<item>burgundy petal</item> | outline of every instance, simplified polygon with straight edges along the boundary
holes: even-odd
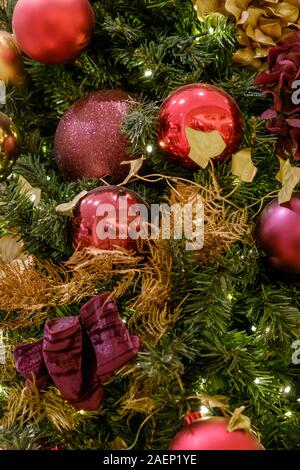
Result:
[[[262,112],[261,118],[265,120],[273,119],[277,117],[277,113],[275,109],[273,108],[274,107],[270,108],[263,113]]]
[[[276,63],[277,59],[281,52],[283,52],[286,50],[282,47],[275,46],[277,47],[272,47],[269,51],[268,58],[269,68],[272,69]]]
[[[300,105],[299,107],[293,108],[289,111],[285,110],[285,113],[289,115],[291,114],[296,115],[294,114],[300,113]]]
[[[288,134],[289,129],[287,125],[283,119],[274,119],[276,120],[268,121],[266,124],[267,129],[271,132],[283,136],[287,136]]]
[[[292,148],[294,156],[295,159],[298,160],[300,159],[299,149],[300,135],[300,129],[293,129],[290,131],[290,135],[292,139]]]
[[[300,130],[300,118],[289,118],[291,119],[286,119],[286,121],[290,126],[294,128],[299,128]]]
[[[289,61],[286,57],[277,62],[276,66],[273,68],[273,72],[280,71],[284,71],[288,73],[296,73],[297,69],[296,65],[290,59]]]
[[[254,85],[257,86],[268,84],[276,83],[276,82],[280,76],[280,71],[276,72],[273,72],[265,71],[258,74],[254,81]]]
[[[287,158],[285,152],[285,147],[283,143],[284,142],[278,141],[276,148],[276,151],[279,157],[283,159],[286,159]]]
[[[299,51],[294,51],[290,52],[287,56],[287,59],[294,63],[297,69],[299,68],[300,64],[300,45],[299,47]]]
[[[283,43],[281,46],[282,48],[284,44],[284,47],[289,49],[295,45],[300,44],[300,32],[296,32],[289,35],[285,38]]]

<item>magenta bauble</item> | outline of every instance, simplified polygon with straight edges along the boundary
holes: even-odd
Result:
[[[298,194],[294,194],[290,201],[283,204],[279,204],[277,199],[272,201],[265,207],[260,216],[257,229],[257,237],[259,243],[266,253],[271,264],[275,268],[283,272],[287,272],[291,273],[300,274],[300,199]]]
[[[74,247],[79,249],[90,248],[94,248],[104,250],[112,250],[120,247],[129,250],[136,250],[141,238],[147,238],[148,230],[148,207],[145,201],[134,192],[126,188],[119,186],[105,186],[91,191],[81,199],[75,208],[72,221],[72,229],[73,243]]]
[[[86,48],[90,41],[93,33],[95,20],[93,10],[88,0],[18,0],[13,13],[12,22],[13,31],[20,48],[27,56],[44,64],[62,64],[72,60],[79,56],[82,51]]]
[[[99,178],[106,176],[113,176],[118,182],[128,174],[129,165],[120,165],[123,161],[127,160],[126,151],[127,140],[122,131],[122,127],[129,105],[129,94],[121,90],[104,90],[92,93],[73,104],[63,116],[58,126],[55,137],[55,154],[58,167],[61,174],[67,180]]]
[[[181,165],[192,168],[199,168],[197,164],[189,158],[190,148],[185,132],[185,128],[189,127],[195,130],[205,132],[218,131],[221,135],[225,142],[226,146],[225,150],[215,159],[223,160],[238,150],[243,133],[243,122],[240,110],[231,96],[222,90],[214,86],[206,84],[197,83],[184,86],[172,93],[164,102],[161,107],[158,122],[159,133],[158,138],[158,145],[162,150],[178,160]]]
[[[230,420],[222,417],[210,417],[200,419],[184,426],[172,440],[169,446],[169,450],[264,450],[255,436],[250,432],[242,430],[238,430],[230,432],[226,429]]]

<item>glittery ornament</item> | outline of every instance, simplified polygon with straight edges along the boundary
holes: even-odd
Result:
[[[251,432],[243,430],[237,430],[230,432],[227,429],[229,423],[228,419],[221,417],[208,417],[206,418],[202,418],[184,426],[172,440],[169,446],[169,450],[263,450],[263,449],[259,442]]]
[[[45,64],[62,64],[72,60],[79,56],[82,51],[87,47],[91,39],[94,27],[95,20],[93,10],[88,0],[18,0],[13,13],[12,24],[14,33],[17,41],[22,51],[31,58]]]
[[[113,176],[119,181],[129,172],[129,165],[120,165],[121,162],[126,160],[126,138],[122,132],[122,126],[128,107],[129,94],[124,91],[120,90],[105,90],[92,93],[72,105],[62,118],[57,129],[55,139],[55,152],[57,164],[60,172],[67,181],[86,178],[100,178],[106,176]]]
[[[146,202],[134,192],[126,188],[118,186],[105,186],[91,191],[81,199],[75,208],[72,223],[73,246],[80,249],[87,248],[95,248],[105,250],[112,250],[117,247],[121,247],[129,250],[137,248],[137,242],[139,237],[146,238],[148,233],[147,222],[148,215]],[[138,214],[136,204],[147,212]]]
[[[290,201],[280,205],[276,199],[270,202],[261,213],[257,229],[257,236],[260,244],[267,254],[269,261],[273,267],[282,272],[289,273],[300,274],[300,194],[295,193]]]
[[[19,140],[17,130],[11,119],[4,114],[5,113],[0,112],[0,181],[5,179],[9,175],[14,164],[15,163],[19,153],[18,142]]]
[[[0,31],[0,80],[7,84],[13,84],[19,86],[23,86],[26,80],[26,75],[22,58],[21,52],[16,43],[13,35],[5,31]]]
[[[238,150],[241,140],[243,132],[243,123],[240,110],[234,100],[226,93],[213,85],[200,84],[192,84],[181,87],[170,95],[161,106],[159,118],[159,128],[158,143],[161,149],[177,159],[181,165],[191,168],[199,168],[198,164],[190,158],[191,148],[187,139],[186,130],[188,128],[205,133],[210,133],[217,131],[225,143],[225,149],[221,154],[216,156],[216,159],[223,160]]]

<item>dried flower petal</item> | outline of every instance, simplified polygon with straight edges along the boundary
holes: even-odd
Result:
[[[266,126],[269,131],[279,136],[277,146],[277,152],[281,157],[286,158],[285,152],[292,153],[296,160],[300,160],[300,107],[293,103],[292,94],[295,89],[293,85],[295,81],[299,79],[300,73],[300,33],[296,32],[289,36],[278,46],[270,49],[268,57],[269,70],[259,73],[255,80],[254,84],[262,87],[262,91],[273,95],[273,106],[264,112],[261,117],[266,121]]]
[[[253,61],[249,62],[249,52],[243,54],[238,52],[234,57],[234,62],[255,67],[259,66],[264,62],[256,60],[265,58],[270,47],[275,46],[279,41],[284,39],[289,34],[300,28],[300,4],[299,0],[268,0],[264,1],[256,0],[197,0],[193,0],[197,7],[198,11],[198,15],[206,15],[216,11],[235,18],[238,26],[238,43],[255,52]]]
[[[287,20],[290,23],[294,23],[298,20],[299,14],[299,8],[298,8],[290,3],[286,2],[284,2],[277,5],[276,9],[276,13]]]

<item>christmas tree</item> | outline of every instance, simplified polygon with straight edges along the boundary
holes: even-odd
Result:
[[[0,408],[0,448],[5,449],[167,449],[189,412],[235,419],[250,428],[266,449],[291,449],[299,447],[300,425],[300,298],[297,193],[292,193],[300,179],[298,172],[299,112],[297,97],[300,56],[297,33],[300,22],[299,1],[113,0],[74,0],[71,15],[62,1],[40,1],[38,14],[31,0],[1,1],[0,77],[4,92],[1,103],[0,264]],[[185,237],[163,237],[135,242],[122,239],[99,244],[90,226],[90,205],[110,201],[122,194],[133,204],[144,201],[149,205],[203,203],[204,246],[188,250]],[[176,120],[181,112],[186,122],[183,130]],[[200,119],[207,119],[207,128],[199,128]],[[205,110],[200,105],[206,97]]]

